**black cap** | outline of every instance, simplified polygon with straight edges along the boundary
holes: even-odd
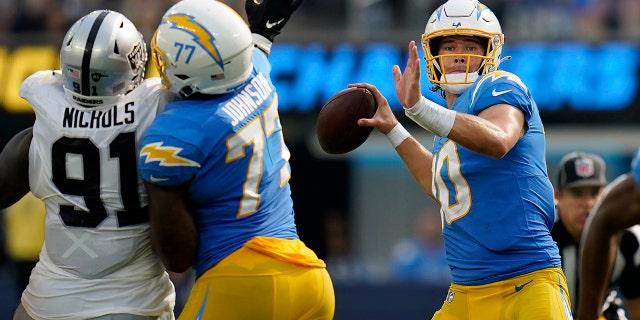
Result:
[[[607,183],[605,175],[605,163],[603,159],[595,154],[580,152],[573,152],[562,158],[558,170],[558,189],[562,189],[578,187],[604,187]]]

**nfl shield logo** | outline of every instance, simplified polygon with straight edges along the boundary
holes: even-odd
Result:
[[[584,178],[593,176],[595,171],[594,164],[592,160],[587,158],[578,158],[580,159],[576,159],[575,164],[576,175]]]
[[[454,297],[454,293],[453,291],[449,291],[447,295],[446,301],[447,303],[451,303],[452,302]]]

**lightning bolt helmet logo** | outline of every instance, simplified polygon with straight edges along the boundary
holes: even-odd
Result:
[[[182,14],[176,14],[174,15],[169,15],[163,19],[162,23],[168,23],[172,29],[176,29],[190,34],[195,42],[211,57],[222,70],[224,70],[223,60],[220,54],[220,52],[215,43],[215,38],[204,26],[197,22],[193,16]]]

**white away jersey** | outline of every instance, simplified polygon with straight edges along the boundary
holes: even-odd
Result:
[[[151,249],[147,209],[147,196],[142,181],[137,172],[138,141],[157,113],[174,96],[163,90],[158,78],[145,80],[138,88],[120,99],[117,104],[86,108],[70,102],[65,96],[60,71],[35,72],[22,83],[19,94],[33,106],[36,117],[29,157],[30,186],[33,194],[44,201],[46,206],[45,242],[29,285],[23,294],[22,302],[31,317],[47,319],[86,319],[113,312],[158,316],[173,309],[175,297],[174,289],[161,262]]]

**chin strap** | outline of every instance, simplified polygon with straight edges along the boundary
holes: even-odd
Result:
[[[511,60],[512,58],[512,56],[506,56],[502,58],[499,61],[498,65],[507,60]]]
[[[252,33],[252,37],[254,46],[260,49],[268,56],[270,53],[272,45],[272,41],[261,35],[256,33]]]
[[[444,91],[459,95],[467,89],[478,79],[479,75],[477,71],[476,72],[466,73],[460,73],[443,75],[441,78],[442,83],[440,83],[440,86]],[[448,83],[444,83],[445,79],[446,79]]]

